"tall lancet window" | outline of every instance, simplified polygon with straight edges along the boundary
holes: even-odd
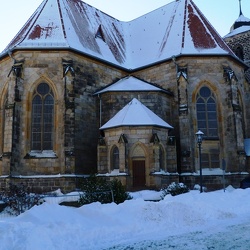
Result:
[[[40,83],[37,87],[33,94],[32,105],[32,127],[31,144],[32,150],[36,150],[40,151],[47,150],[53,150],[53,141],[54,119],[54,96],[52,91],[49,85],[45,83]]]
[[[115,169],[119,169],[119,150],[117,146],[114,146],[113,150],[112,151],[112,167],[113,171]]]
[[[196,100],[197,115],[197,119],[198,129],[202,131],[208,139],[209,138],[217,138],[218,136],[218,128],[217,115],[216,100],[214,95],[210,89],[208,87],[204,86],[205,87],[202,87],[197,95]]]

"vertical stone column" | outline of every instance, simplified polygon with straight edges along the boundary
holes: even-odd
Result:
[[[123,134],[121,134],[121,135],[118,142],[119,142],[119,166],[120,166],[119,168],[120,172],[126,173],[127,171],[127,145],[128,141],[125,135]]]
[[[2,173],[3,175],[7,175],[11,174],[11,159],[13,152],[12,153],[13,145],[14,126],[15,104],[15,96],[17,84],[17,76],[13,73],[15,73],[13,66],[8,76],[9,78],[8,93],[7,100],[5,104],[4,111],[4,123],[3,128],[4,126],[3,139],[3,150],[2,163],[3,169]]]
[[[168,137],[167,145],[166,150],[167,154],[166,159],[167,166],[166,167],[166,171],[169,172],[177,173],[177,163],[176,148],[175,137],[171,136],[172,137]]]
[[[244,119],[243,118],[242,108],[239,101],[238,90],[238,82],[236,77],[234,76],[231,80],[232,99],[233,113],[234,114],[235,132],[236,133],[235,137],[237,145],[237,151],[239,162],[239,172],[245,171],[246,159],[244,147],[244,140],[243,123]]]
[[[236,135],[237,147],[238,151],[244,151],[244,145],[243,126],[242,121],[243,123],[242,111],[242,107],[240,106],[238,92],[238,86],[237,88],[238,83],[236,77],[233,77],[231,80],[232,101],[232,104],[235,122],[236,130]]]
[[[235,127],[234,132],[235,133],[231,135],[236,145],[232,145],[232,154],[228,157],[232,157],[230,163],[234,165],[238,165],[238,169],[237,169],[239,172],[244,171],[246,160],[244,148],[244,142],[243,121],[244,121],[243,116],[242,109],[238,92],[238,80],[234,72],[231,68],[225,66],[224,71],[224,75],[226,79],[229,84],[231,93],[230,92],[231,97],[232,113],[233,124]],[[234,172],[236,170],[235,166],[231,166],[234,168]],[[228,171],[232,171],[229,168]]]
[[[64,86],[64,90],[65,112],[64,117],[65,137],[64,141],[65,153],[65,172],[68,173],[75,173],[75,104],[74,100],[75,96],[74,91],[74,83],[75,75],[73,67],[73,61],[69,61],[63,60],[62,62],[63,66]]]
[[[106,143],[104,138],[100,136],[98,141],[97,154],[97,170],[99,174],[104,174],[109,172],[108,167],[108,152]]]
[[[180,141],[180,145],[181,171],[184,172],[192,172],[191,165],[190,153],[191,151],[190,130],[190,121],[189,112],[188,97],[188,93],[187,68],[185,67],[177,67],[177,81],[178,93],[179,115],[179,127]]]
[[[160,144],[159,146],[160,141],[158,136],[157,133],[153,133],[153,134],[150,140],[150,143],[152,143],[153,156],[152,159],[152,166],[150,172],[155,172],[160,171]]]
[[[14,104],[6,104],[5,109],[4,116],[5,114],[4,121],[4,126],[3,141],[3,145],[2,164],[2,175],[8,175],[11,173],[10,168],[11,167],[10,165],[12,152],[12,148],[13,130],[13,118],[14,108]]]

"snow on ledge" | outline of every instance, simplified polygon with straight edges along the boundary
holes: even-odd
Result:
[[[86,177],[89,175],[84,175],[68,174],[56,174],[54,175],[26,175],[28,176],[20,175],[11,175],[12,178],[24,178],[22,179],[28,178],[26,179],[31,178],[56,178],[71,177]],[[5,178],[9,177],[11,176],[7,176]]]
[[[103,174],[99,174],[95,175],[100,177],[103,176],[127,176],[128,174],[123,172],[119,172],[119,169],[115,169],[113,170],[109,173]]]
[[[229,175],[237,175],[235,174],[245,175],[249,173],[247,172],[227,172],[223,173],[225,172],[221,169],[219,168],[206,168],[202,169],[202,175],[224,175],[222,174]],[[191,175],[196,176],[200,175],[200,171],[198,170],[197,172],[183,173],[179,174],[182,176],[189,176]]]
[[[180,174],[176,172],[174,173],[167,172],[161,169],[160,171],[150,173],[153,175],[178,175]]]
[[[34,158],[57,158],[57,156],[55,152],[51,150],[45,150],[41,151],[31,150],[27,155],[27,157]]]

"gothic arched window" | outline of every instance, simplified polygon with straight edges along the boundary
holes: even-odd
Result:
[[[112,167],[113,171],[115,169],[119,169],[119,150],[117,146],[115,146],[112,151]]]
[[[54,96],[52,91],[49,85],[45,83],[42,83],[38,85],[33,94],[32,105],[32,122],[31,127],[32,131],[31,140],[31,149],[40,151],[47,150],[53,150],[53,141],[54,119]]]
[[[164,165],[165,160],[164,151],[161,145],[159,148],[159,166],[161,170],[165,170],[165,163]]]
[[[218,129],[217,116],[216,101],[214,95],[209,88],[204,86],[199,91],[196,98],[197,117],[197,121],[198,129],[202,131],[206,137],[218,137]]]
[[[235,49],[235,53],[237,57],[243,61],[244,59],[244,55],[243,48],[240,46],[239,46]]]

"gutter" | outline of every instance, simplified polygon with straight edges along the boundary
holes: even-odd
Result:
[[[108,61],[100,58],[96,56],[90,55],[84,52],[68,47],[59,47],[39,48],[35,48],[15,47],[11,50],[11,54],[12,53],[16,51],[35,51],[48,50],[50,51],[55,50],[66,51],[68,50],[87,57],[87,58],[96,60],[103,63],[120,70],[122,70],[129,74],[158,65],[172,60],[173,57],[177,58],[184,57],[230,57],[242,65],[247,69],[250,68],[244,62],[234,55],[230,54],[229,52],[225,54],[184,54],[172,55],[171,57],[155,62],[149,63],[145,65],[134,68],[128,68]],[[1,53],[0,55],[0,59],[8,55],[9,51],[3,51],[2,55]]]

